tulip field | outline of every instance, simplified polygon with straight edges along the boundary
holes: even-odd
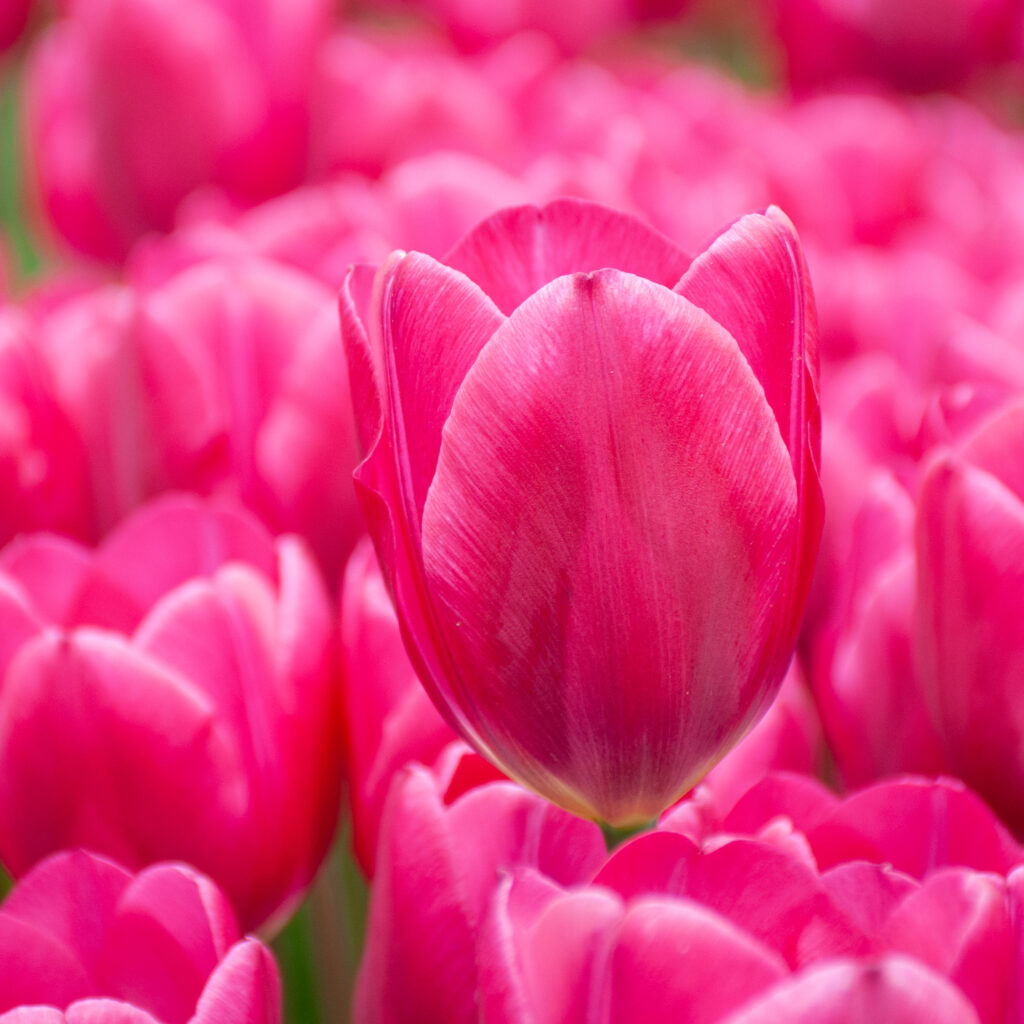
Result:
[[[0,0],[0,1024],[1024,1024],[1024,0]]]

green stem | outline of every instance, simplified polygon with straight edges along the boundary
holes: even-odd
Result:
[[[621,826],[614,826],[603,822],[599,823],[605,839],[607,850],[611,852],[634,836],[652,829],[656,824],[656,819],[652,821],[635,825]]]

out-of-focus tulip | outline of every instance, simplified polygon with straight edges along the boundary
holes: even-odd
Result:
[[[508,781],[478,788],[446,807],[437,780],[422,768],[411,768],[396,779],[386,806],[369,918],[367,942],[356,993],[354,1019],[360,1024],[412,1024],[425,1021],[452,1024],[477,1020],[477,940],[492,892],[503,874],[515,868],[532,868],[564,886],[586,881],[604,859],[604,840],[596,826],[579,820]]]
[[[1010,0],[946,0],[929,6],[911,2],[891,3],[881,0],[766,0],[778,38],[784,50],[788,77],[796,86],[813,86],[844,78],[875,77],[898,87],[925,90],[955,85],[981,65],[1006,59],[1011,49],[1016,5]]]
[[[58,309],[39,329],[40,344],[56,378],[62,403],[86,438],[95,501],[103,528],[108,529],[140,502],[164,490],[177,489],[232,495],[260,515],[273,530],[299,533],[306,538],[333,583],[363,528],[350,477],[357,457],[344,354],[338,342],[336,310],[329,289],[304,274],[269,261],[235,254],[190,265],[157,287],[101,291]]]
[[[93,527],[83,440],[58,401],[54,379],[30,341],[30,332],[22,317],[13,308],[0,310],[0,543],[5,543],[20,532],[49,528],[77,536],[89,536]]]
[[[209,879],[185,865],[159,864],[134,875],[110,861],[85,851],[55,854],[22,879],[0,907],[0,950],[5,968],[0,976],[0,1021],[9,1024],[277,1024],[281,1018],[278,970],[269,951],[255,939],[242,937],[228,901]]]
[[[396,254],[377,273],[357,267],[342,295],[342,317],[361,435],[371,450],[356,477],[413,662],[438,705],[460,734],[504,771],[575,812],[619,824],[647,821],[694,784],[764,710],[786,671],[807,591],[820,527],[816,374],[812,301],[795,232],[779,211],[742,218],[691,263],[666,239],[628,216],[577,201],[560,201],[543,208],[509,209],[484,222],[440,263],[421,254]]]
[[[1024,595],[1024,405],[1018,401],[996,413],[958,448],[944,451],[932,461],[922,483],[917,512],[917,636],[923,682],[954,770],[990,802],[1018,834],[1024,831],[1024,758],[1022,744],[1024,728],[1020,719],[1020,674],[1024,645],[1020,624]]]
[[[440,20],[456,42],[462,47],[473,49],[495,44],[521,31],[538,31],[551,39],[563,50],[570,53],[578,51],[609,32],[626,27],[634,5],[630,0],[596,0],[585,5],[547,3],[542,0],[498,0],[494,3],[477,0],[417,0],[416,4]]]
[[[330,605],[315,567],[296,537],[273,538],[249,515],[189,498],[167,497],[146,507],[111,535],[95,553],[59,537],[32,534],[7,547],[0,556],[0,614],[22,640],[1,652],[6,665],[0,688],[0,860],[17,877],[55,850],[80,846],[106,853],[134,869],[165,859],[181,859],[210,874],[229,896],[244,926],[250,929],[287,912],[309,884],[333,836],[340,786],[340,745]]]
[[[269,2],[242,3],[237,0],[186,0],[171,7],[155,0],[76,0],[67,16],[42,41],[29,72],[27,111],[32,163],[43,204],[59,235],[80,252],[105,260],[122,259],[131,243],[147,231],[170,229],[177,206],[196,187],[217,186],[242,202],[258,201],[302,182],[308,153],[310,87],[315,54],[326,32],[330,4],[324,0],[303,0],[285,5]],[[197,77],[197,66],[209,72]]]
[[[342,31],[331,38],[323,48],[318,59],[317,105],[314,112],[312,171],[316,175],[352,170],[374,175],[407,158],[441,150],[457,150],[503,163],[517,156],[517,124],[514,113],[500,89],[488,80],[481,70],[431,39],[414,36],[378,37]]]

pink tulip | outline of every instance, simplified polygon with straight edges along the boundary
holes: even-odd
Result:
[[[22,879],[0,907],[0,953],[5,968],[0,976],[0,1021],[9,1024],[276,1024],[281,1020],[279,974],[270,952],[256,939],[242,937],[227,899],[209,879],[185,865],[159,864],[134,875],[110,861],[85,851],[54,854]]]
[[[372,281],[367,267],[352,271],[342,297],[342,318],[361,436],[371,449],[356,478],[413,661],[436,703],[460,734],[508,774],[580,814],[622,824],[648,820],[693,785],[765,709],[785,673],[806,595],[820,525],[813,311],[796,235],[776,210],[740,220],[691,263],[670,242],[626,215],[583,203],[563,200],[544,207],[507,210],[483,223],[440,263],[419,254],[395,254]]]
[[[303,274],[267,260],[237,254],[195,263],[154,288],[104,290],[63,307],[40,326],[40,343],[55,374],[61,399],[87,440],[94,498],[103,528],[109,528],[146,498],[169,489],[233,495],[261,516],[274,531],[300,533],[307,539],[333,583],[363,527],[349,476],[357,460],[344,354],[338,344],[336,314],[329,289]]]
[[[925,6],[914,3],[887,3],[881,0],[768,0],[765,6],[773,13],[774,26],[785,53],[789,79],[798,86],[812,86],[836,79],[864,76],[876,77],[902,88],[927,90],[956,84],[979,66],[1008,56],[1016,8],[1010,0],[943,0],[941,4]]]
[[[492,893],[504,874],[516,867],[529,867],[562,884],[582,883],[596,870],[604,856],[604,843],[598,828],[569,815],[507,781],[479,788],[445,807],[437,781],[423,768],[412,768],[395,778],[385,812],[368,926],[367,945],[360,971],[354,1007],[356,1024],[457,1023],[477,1021],[477,937]]]
[[[916,526],[918,575],[917,634],[923,682],[954,770],[992,804],[1017,833],[1024,831],[1022,728],[1017,714],[1022,643],[1019,621],[1024,591],[1024,476],[1024,405],[1018,400],[994,415],[958,448],[940,452],[930,464],[921,487]]]
[[[922,1005],[959,1014],[943,1019],[1003,1024],[1018,1005],[1019,920],[1024,870],[1016,867],[1024,856],[978,800],[956,785],[907,779],[863,791],[843,801],[823,793],[817,801],[799,788],[808,778],[778,776],[755,787],[764,822],[747,835],[734,809],[723,827],[693,838],[673,830],[679,811],[603,858],[588,826],[549,809],[542,821],[535,818],[544,805],[508,783],[487,785],[444,806],[438,781],[418,768],[398,778],[389,798],[357,1002],[356,1021],[509,1024],[602,1024],[628,1020],[730,1023],[746,1020],[843,1021],[850,1004],[888,1020],[921,1020]]]
[[[0,553],[0,615],[8,640],[0,657],[0,859],[16,877],[56,850],[80,845],[106,853],[134,869],[165,859],[181,859],[210,874],[226,892],[246,928],[283,918],[307,888],[330,843],[336,816],[340,779],[340,756],[329,603],[316,570],[296,537],[274,540],[248,515],[191,498],[167,497],[127,520],[95,553],[61,538],[41,534],[22,538]]]
[[[89,256],[114,261],[123,258],[132,242],[148,231],[170,229],[178,203],[199,186],[214,185],[245,202],[257,201],[299,184],[304,174],[308,147],[310,87],[314,55],[326,31],[329,5],[325,0],[309,0],[283,5],[265,1],[246,4],[231,0],[187,0],[170,8],[153,0],[75,0],[68,17],[56,25],[42,43],[29,72],[28,132],[39,192],[55,229],[70,245]],[[197,77],[195,68],[204,66],[209,72]]]
[[[356,34],[348,31],[335,34],[324,46],[318,58],[317,106],[314,115],[312,170],[317,177],[351,169],[375,176],[402,160],[440,150],[455,150],[506,163],[516,154],[517,121],[503,92],[478,68],[427,37]]]

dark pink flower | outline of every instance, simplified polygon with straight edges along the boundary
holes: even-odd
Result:
[[[54,851],[79,846],[101,851],[136,869],[165,859],[181,859],[210,874],[227,893],[246,928],[282,917],[302,897],[329,845],[336,820],[341,768],[330,605],[314,564],[295,537],[274,539],[248,514],[188,498],[167,497],[131,517],[94,552],[57,536],[31,534],[0,553],[0,670],[0,861],[17,876]]]
[[[564,200],[545,207],[507,210],[482,223],[441,263],[420,254],[396,254],[377,272],[354,269],[342,295],[342,318],[361,436],[370,450],[356,477],[412,659],[434,699],[456,730],[507,773],[578,813],[620,823],[648,820],[693,785],[766,707],[785,673],[805,598],[820,526],[817,396],[812,302],[798,242],[789,222],[777,210],[740,219],[691,262],[663,237],[623,213]]]

